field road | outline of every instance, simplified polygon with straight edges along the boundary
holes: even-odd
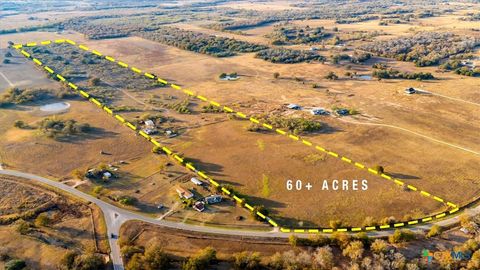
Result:
[[[213,227],[200,226],[178,222],[174,222],[152,218],[117,207],[65,184],[36,175],[12,170],[0,170],[0,175],[6,175],[19,177],[41,183],[56,188],[87,201],[96,204],[103,212],[107,228],[109,243],[111,251],[110,255],[113,263],[114,270],[123,270],[124,268],[118,243],[118,237],[121,225],[127,221],[132,220],[136,220],[169,228],[177,229],[194,232],[235,236],[245,236],[259,238],[288,238],[291,233],[284,233],[273,230],[268,232],[262,231],[245,230],[225,229]],[[419,232],[427,231],[432,225],[436,224],[440,226],[450,226],[459,222],[459,216],[457,215],[446,219],[410,228],[412,231]],[[387,236],[393,233],[392,229],[383,231],[369,232],[368,235],[372,237],[380,237]],[[473,208],[465,211],[472,215],[480,213],[480,205]],[[300,237],[306,237],[310,234],[296,234]],[[115,237],[111,237],[112,233]]]
[[[416,135],[432,141],[438,143],[454,148],[471,153],[478,155],[480,155],[480,152],[467,148],[453,144],[440,140],[434,138],[414,131],[404,128],[392,125],[387,124],[375,123],[361,122],[348,120],[344,118],[340,117],[337,117],[337,119],[343,122],[354,124],[363,125],[377,126],[384,127],[392,128],[396,129]]]
[[[478,103],[470,101],[465,100],[458,98],[453,97],[444,95],[429,91],[421,89],[419,89],[415,88],[415,90],[421,94],[426,94],[433,95],[445,98],[452,100],[469,104],[473,105],[480,106],[480,103]]]
[[[0,76],[11,86],[9,87],[13,87],[14,85],[5,75],[4,73],[0,72]]]

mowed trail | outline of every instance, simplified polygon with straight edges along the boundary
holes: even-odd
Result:
[[[392,128],[406,132],[429,140],[438,143],[448,146],[453,148],[471,153],[476,155],[480,155],[479,151],[474,150],[460,146],[444,141],[434,138],[430,136],[419,133],[408,129],[388,124],[375,123],[361,122],[353,121],[342,118],[336,118],[339,120],[343,122],[354,124],[362,125],[377,126],[383,127]]]

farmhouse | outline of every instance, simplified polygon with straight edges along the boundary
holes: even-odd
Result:
[[[182,187],[178,187],[177,186],[176,191],[180,198],[187,199],[193,198],[194,196],[194,194],[188,190]]]

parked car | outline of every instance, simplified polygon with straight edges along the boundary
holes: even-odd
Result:
[[[315,108],[310,111],[312,115],[328,115],[329,113],[329,112],[322,108]]]
[[[299,105],[295,104],[290,104],[286,106],[288,107],[286,108],[296,110],[300,110],[303,108]]]
[[[407,94],[412,94],[416,93],[416,90],[412,87],[408,87],[410,88],[407,88],[403,91]]]
[[[347,109],[337,109],[336,112],[337,114],[342,116],[349,115],[349,110]]]

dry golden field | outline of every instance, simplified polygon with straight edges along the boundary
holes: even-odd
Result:
[[[381,164],[387,173],[413,186],[460,205],[466,204],[480,195],[479,160],[480,100],[478,77],[468,77],[440,71],[437,67],[416,67],[413,63],[375,57],[363,64],[335,65],[327,63],[274,64],[254,57],[254,52],[226,58],[219,58],[182,50],[137,37],[100,40],[86,40],[78,33],[70,33],[66,37],[186,88],[248,115],[266,114],[313,118],[322,122],[328,129],[304,137],[311,142],[371,167]],[[185,99],[185,95],[169,88],[156,88],[143,92],[120,88],[112,105],[138,106],[141,111],[124,113],[128,119],[135,119],[146,113],[160,111],[163,115],[177,119],[174,126],[182,131],[181,136],[174,138],[161,137],[161,142],[172,147],[220,182],[231,185],[257,205],[265,205],[282,224],[293,226],[328,226],[330,220],[341,220],[350,226],[361,226],[366,216],[378,221],[391,216],[399,220],[417,218],[444,210],[445,206],[416,192],[407,192],[393,183],[276,133],[247,132],[249,122],[231,119],[227,115],[202,113],[200,108],[207,103],[193,99],[190,104],[191,114],[184,114],[147,104],[154,94],[163,100],[167,97],[179,100]],[[240,224],[254,225],[254,221],[236,222],[234,217],[247,214],[232,203],[203,214],[181,209],[175,199],[174,184],[185,183],[191,175],[176,166],[164,168],[168,162],[165,157],[152,154],[150,145],[87,102],[75,99],[69,112],[58,117],[73,118],[102,130],[93,137],[74,143],[60,143],[38,136],[34,131],[5,128],[1,130],[2,144],[1,161],[11,168],[62,178],[69,178],[72,169],[93,167],[100,163],[115,164],[122,160],[128,163],[119,167],[123,177],[106,186],[105,197],[119,193],[140,198],[139,210],[162,215],[154,206],[161,202],[178,211],[169,217],[173,220],[189,219],[193,221],[236,226]],[[378,20],[338,25],[332,20],[292,21],[295,25],[324,26],[327,30],[337,26],[340,32],[382,30],[385,34],[373,39],[384,39],[407,35],[417,31],[447,30],[459,34],[479,35],[472,31],[473,22],[457,21],[462,12],[417,20],[407,24],[378,25]],[[371,64],[380,61],[400,71],[417,72],[430,72],[438,79],[430,81],[400,80],[361,80],[346,76],[345,72],[356,72],[360,75],[371,75]],[[174,25],[181,28],[263,44],[270,44],[265,35],[273,31],[273,25],[251,28],[241,35],[202,28],[200,22],[188,22]],[[321,107],[331,110],[335,107],[353,108],[360,113],[353,116],[311,116],[308,111],[287,111],[284,106],[292,102],[306,108]],[[368,180],[368,191],[326,191],[321,189],[323,180]],[[2,127],[9,127],[18,119],[33,123],[40,119],[33,110],[3,110]],[[34,32],[0,36],[0,41],[12,40],[18,43],[59,38],[59,34]],[[299,179],[314,186],[311,190],[286,191],[287,179]],[[217,78],[221,72],[240,74],[238,81],[222,81]],[[403,91],[408,86],[428,91],[432,94],[405,95]],[[330,70],[339,75],[339,80],[330,81],[324,78]],[[242,5],[243,8],[268,9],[268,4]],[[358,40],[347,44],[347,53],[363,42]],[[80,187],[90,192],[95,184],[87,183]],[[276,79],[272,76],[276,71],[281,75]],[[98,155],[101,150],[112,155]],[[114,65],[105,60],[105,65]]]

